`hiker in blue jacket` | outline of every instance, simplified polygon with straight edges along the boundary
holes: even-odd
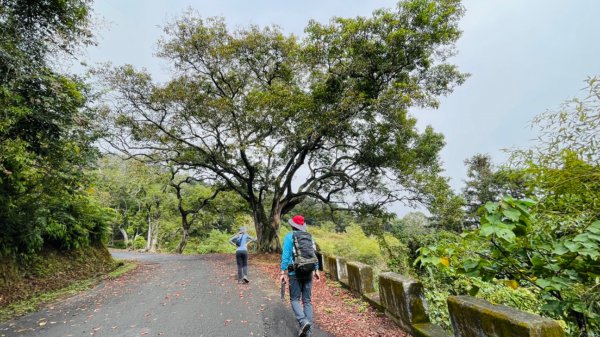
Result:
[[[301,232],[306,232],[306,225],[304,219],[301,215],[297,215],[288,221],[292,227],[292,231],[285,236],[282,249],[280,282],[285,282],[285,276],[287,272],[290,295],[290,302],[296,318],[300,327],[298,337],[308,337],[312,335],[313,313],[311,299],[312,277],[319,281],[318,263],[316,259],[316,249],[314,241],[308,233],[298,233]],[[297,267],[299,261],[294,261],[294,256],[304,260],[304,257],[298,257],[301,249],[303,256],[305,251],[315,256],[314,259],[310,259],[312,265],[307,271],[303,268]],[[299,237],[306,238],[306,241],[299,241]],[[300,299],[302,299],[302,307],[300,304]]]
[[[237,247],[236,254],[236,258],[238,273],[238,283],[249,283],[248,274],[248,253],[247,244],[250,242],[256,241],[256,239],[247,234],[247,227],[241,227],[235,235],[230,238],[229,243]]]

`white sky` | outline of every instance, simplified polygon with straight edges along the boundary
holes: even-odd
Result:
[[[477,153],[489,153],[499,163],[506,159],[501,149],[516,146],[526,146],[533,135],[527,124],[535,114],[557,107],[563,101],[579,94],[586,77],[600,74],[600,28],[597,23],[597,16],[600,11],[600,0],[465,0],[466,14],[461,23],[464,34],[457,44],[458,54],[453,61],[462,71],[471,73],[471,77],[449,97],[443,99],[439,110],[413,111],[421,126],[432,125],[435,130],[445,135],[447,144],[441,154],[447,176],[452,177],[451,184],[457,190],[462,188],[466,172],[463,160]],[[106,22],[106,27],[97,31],[99,46],[90,48],[85,61],[90,64],[109,61],[116,65],[130,63],[137,67],[146,67],[159,81],[168,79],[166,64],[153,56],[158,38],[162,35],[161,26],[177,17],[190,6],[204,16],[223,16],[231,26],[278,24],[286,32],[301,35],[309,18],[324,22],[333,16],[368,16],[375,8],[395,6],[396,1],[386,0],[316,0],[293,1],[259,0],[250,1],[230,0],[211,1],[205,0],[96,0],[94,6],[96,14]]]

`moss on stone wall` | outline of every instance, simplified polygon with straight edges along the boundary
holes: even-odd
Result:
[[[423,287],[420,282],[406,278],[395,273],[388,272],[379,274],[380,296],[382,304],[391,315],[396,317],[399,324],[409,332],[411,328],[411,325],[419,323],[428,323],[429,319],[425,309],[423,294]]]
[[[558,337],[564,337],[565,333],[558,323],[552,320],[536,315],[524,312],[505,306],[492,304],[484,300],[467,296],[453,296],[448,299],[448,304],[454,330],[455,336],[460,337]]]
[[[371,293],[375,291],[373,279],[373,271],[371,267],[365,264],[358,262],[347,262],[347,268],[349,287],[354,291],[362,294],[366,294]]]
[[[413,324],[411,332],[414,337],[451,337],[452,335],[448,333],[443,329],[435,324],[429,323],[421,323],[417,324]]]

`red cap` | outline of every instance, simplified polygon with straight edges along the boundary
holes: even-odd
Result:
[[[294,215],[288,222],[291,226],[296,228],[302,231],[305,231],[306,229],[305,220],[304,222],[304,217],[300,215]]]

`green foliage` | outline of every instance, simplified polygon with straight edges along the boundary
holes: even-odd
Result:
[[[439,176],[435,177],[427,177],[424,182],[425,190],[428,196],[428,200],[425,204],[431,215],[429,221],[432,227],[440,229],[458,232],[463,228],[465,213],[463,207],[466,201],[460,196],[455,194],[448,184],[448,178]]]
[[[216,188],[205,184],[201,181],[185,175],[173,177],[171,172],[160,166],[133,160],[125,160],[117,156],[106,155],[101,157],[93,174],[95,184],[90,191],[99,204],[111,210],[109,221],[112,231],[110,244],[116,247],[124,240],[123,230],[130,240],[137,234],[147,239],[149,228],[156,249],[172,252],[177,252],[183,237],[182,209],[186,216],[186,240],[205,237],[213,229],[231,232],[243,215],[247,214],[244,202],[234,193],[226,191],[220,193],[213,198]],[[179,192],[173,187],[172,182],[185,182],[178,186]],[[196,249],[185,250],[189,252]],[[252,224],[246,223],[246,227]]]
[[[91,1],[85,0],[47,0],[33,1],[3,0],[0,4],[0,32],[3,37],[0,46],[3,51],[0,55],[0,64],[14,71],[22,71],[28,66],[36,66],[43,65],[47,60],[47,54],[59,52],[73,52],[80,44],[87,45],[93,43],[90,27],[90,11]]]
[[[529,263],[526,270],[531,273],[537,286],[544,289],[547,299],[546,311],[560,315],[568,315],[579,331],[584,336],[595,330],[600,330],[600,307],[598,300],[600,296],[600,278],[597,228],[600,218],[600,154],[598,150],[600,118],[600,84],[596,76],[586,79],[587,86],[583,97],[569,100],[562,104],[558,110],[549,110],[535,117],[532,125],[538,132],[535,143],[528,149],[516,149],[511,152],[511,163],[527,175],[529,188],[539,201],[531,210],[537,220],[534,227],[529,249],[535,249],[551,262],[545,267],[540,267],[539,257]],[[531,265],[538,268],[532,271]]]
[[[600,165],[600,135],[597,131],[600,127],[600,116],[598,112],[600,108],[600,79],[596,77],[590,77],[585,80],[584,97],[577,97],[566,101],[556,110],[549,110],[536,116],[532,121],[532,125],[538,132],[536,143],[529,149],[515,149],[511,151],[512,163],[520,167],[528,167],[530,163],[540,168],[555,169],[562,165],[565,152],[571,152],[583,161],[595,166]]]
[[[319,227],[310,227],[309,231],[313,236],[317,245],[322,252],[331,256],[337,256],[342,257],[348,260],[362,262],[371,265],[377,270],[386,269],[389,256],[380,246],[379,241],[376,237],[366,235],[361,227],[355,223],[345,228],[347,232],[343,233],[335,232],[332,225]],[[395,251],[401,251],[403,248],[399,241],[390,235],[386,235],[386,239],[389,246]],[[286,236],[282,232],[281,237]]]
[[[142,236],[138,236],[134,238],[132,245],[133,245],[133,249],[138,250],[146,248],[147,244],[147,240]]]
[[[416,262],[422,277],[434,291],[428,295],[441,320],[446,315],[441,300],[447,295],[460,290],[497,302],[566,321],[568,334],[575,336],[595,336],[594,331],[600,330],[600,245],[600,177],[598,148],[600,95],[600,84],[596,78],[589,78],[586,96],[582,99],[576,98],[563,104],[558,111],[548,111],[536,117],[532,124],[540,131],[533,148],[512,150],[511,168],[495,169],[488,155],[477,155],[466,161],[469,180],[463,194],[467,202],[467,227],[476,229],[465,233],[454,241],[434,240],[420,249]],[[490,285],[498,282],[516,290],[509,296],[486,290]],[[531,301],[519,293],[523,288],[536,299]],[[461,286],[458,282],[469,281],[469,287]],[[520,199],[528,195],[538,200]]]
[[[31,302],[25,302],[26,306],[18,303],[32,299],[35,303],[40,297],[44,298],[48,292],[68,286],[76,281],[105,274],[115,269],[116,265],[112,259],[109,252],[102,246],[90,246],[66,251],[46,247],[41,254],[4,258],[0,260],[0,295],[0,320],[5,315],[13,313],[25,307],[35,309]]]
[[[482,240],[474,240],[468,241],[464,238],[452,232],[444,231],[435,231],[428,234],[416,237],[419,247],[418,254],[413,263],[415,268],[413,272],[423,283],[426,290],[425,294],[430,312],[430,319],[448,330],[450,329],[450,321],[446,301],[449,295],[468,295],[482,298],[493,303],[506,305],[521,310],[539,314],[541,313],[542,302],[534,289],[523,287],[516,287],[515,284],[492,278],[484,280],[473,273],[466,273],[462,267],[462,261],[477,258],[479,253],[485,250],[486,243]]]
[[[132,244],[129,241],[127,246],[124,240],[114,240],[110,242],[108,244],[109,247],[119,249],[127,249]]]
[[[115,270],[109,273],[106,277],[110,279],[114,279],[118,278],[127,273],[137,268],[137,264],[135,262],[124,260],[115,260],[118,266]]]
[[[443,137],[428,126],[422,133],[408,112],[410,107],[437,107],[439,97],[451,93],[454,87],[463,83],[467,76],[447,61],[454,54],[454,44],[461,34],[457,24],[464,11],[459,0],[403,0],[393,9],[376,10],[370,17],[334,18],[327,24],[310,21],[302,39],[282,33],[279,28],[251,26],[230,31],[223,19],[215,18],[202,19],[190,12],[165,28],[166,37],[160,41],[158,55],[173,63],[173,78],[164,85],[154,83],[149,74],[124,66],[100,72],[108,88],[115,90],[111,99],[115,109],[106,108],[108,123],[124,138],[108,140],[126,154],[141,154],[153,162],[173,163],[212,179],[211,185],[226,186],[237,193],[252,209],[261,251],[279,250],[276,234],[280,218],[308,197],[325,203],[346,204],[346,195],[353,194],[355,202],[350,207],[378,207],[396,201],[425,202],[432,189],[428,187],[441,171],[438,155],[444,144]],[[303,181],[292,184],[304,169],[310,172]]]
[[[486,300],[492,303],[505,305],[520,310],[536,314],[541,314],[540,309],[543,303],[537,294],[529,289],[521,287],[514,289],[500,281],[495,280],[489,281],[484,281],[479,278],[462,275],[453,273],[448,267],[441,269],[432,269],[425,272],[421,275],[420,279],[423,283],[426,290],[425,295],[431,320],[445,329],[451,332],[451,327],[447,304],[447,296],[464,295],[475,296]]]
[[[522,170],[517,170],[505,168],[496,168],[493,164],[490,155],[478,154],[464,161],[467,166],[467,175],[468,179],[465,184],[462,194],[465,200],[465,219],[464,223],[467,229],[472,229],[480,226],[480,220],[477,213],[480,207],[489,201],[499,201],[504,195],[509,195],[515,198],[523,198],[528,194],[529,190],[527,186],[527,174]]]
[[[334,250],[338,256],[342,256],[350,260],[354,260],[372,265],[377,265],[382,259],[382,255],[377,240],[367,237],[359,226],[354,225],[346,228],[346,234],[343,240],[336,242],[334,246]]]
[[[92,114],[86,108],[90,90],[78,78],[56,72],[50,60],[58,59],[59,54],[73,52],[76,47],[90,43],[89,18],[89,2],[78,0],[15,1],[5,0],[0,3],[0,109],[0,222],[3,226],[0,232],[0,255],[30,254],[40,250],[44,244],[51,244],[63,248],[75,248],[92,243],[101,243],[106,236],[107,220],[104,216],[105,211],[91,199],[84,189],[91,183],[84,172],[96,154],[93,144],[97,136],[90,124]]]
[[[306,223],[310,226],[315,225],[336,232],[344,232],[346,227],[357,221],[357,219],[355,215],[349,212],[337,210],[334,207],[314,198],[306,198],[301,203],[294,207],[293,211],[289,214],[301,214],[304,216]]]
[[[419,249],[424,246],[433,243],[430,239],[432,235],[445,232],[436,232],[431,228],[429,219],[422,212],[410,212],[401,219],[392,222],[390,230],[394,237],[399,240],[406,249],[402,250],[388,261],[388,265],[394,270],[403,274],[410,275],[414,275],[413,264],[418,255]]]
[[[437,231],[430,227],[427,218],[422,213],[414,212],[390,225],[395,238],[385,233],[385,240],[395,254],[390,255],[376,236],[366,236],[362,226],[353,224],[346,228],[346,232],[336,232],[334,223],[327,222],[321,223],[317,226],[309,226],[309,230],[321,250],[326,254],[343,257],[348,260],[365,262],[375,267],[376,272],[391,269],[402,274],[418,278],[425,284],[426,295],[431,320],[449,330],[450,323],[446,301],[449,295],[473,295],[497,304],[502,304],[526,311],[539,314],[543,303],[539,296],[532,289],[521,286],[514,289],[502,280],[487,280],[462,274],[453,267],[464,256],[478,256],[470,251],[478,251],[484,242],[474,243],[470,246],[462,237],[451,231]],[[288,227],[280,229],[280,238],[288,232]],[[423,255],[417,259],[420,247]],[[446,255],[448,250],[453,250],[453,255]],[[411,259],[411,249],[415,250],[414,255]]]
[[[560,166],[556,167],[548,167],[541,164],[531,163],[526,170],[532,177],[532,186],[542,197],[534,209],[541,221],[557,222],[588,223],[600,219],[600,165],[584,161],[580,155],[573,151],[566,150],[556,159]]]
[[[600,280],[600,221],[589,223],[575,223],[568,221],[539,223],[531,214],[530,209],[536,203],[530,200],[518,200],[511,197],[505,197],[499,202],[489,202],[480,210],[481,228],[477,230],[466,233],[462,244],[469,248],[469,252],[465,254],[456,250],[455,246],[431,247],[422,250],[421,263],[442,268],[449,268],[454,272],[481,277],[485,280],[502,279],[514,286],[522,285],[536,289],[541,295],[544,304],[540,311],[548,315],[568,321],[582,329],[598,326],[600,315],[596,302],[588,302],[590,298],[596,298]],[[451,265],[447,261],[453,261]]]
[[[224,232],[215,229],[210,231],[207,237],[201,240],[197,248],[197,253],[203,254],[214,253],[234,253],[236,250],[236,248],[228,242],[232,234]]]
[[[165,191],[168,180],[168,174],[155,165],[149,165],[133,160],[127,161],[117,156],[105,155],[98,160],[96,169],[90,172],[94,178],[94,184],[90,191],[102,206],[113,210],[110,225],[112,229],[112,239],[124,239],[122,231],[126,231],[129,240],[138,235],[147,238],[148,230],[151,230],[152,247],[143,247],[135,249],[159,247],[159,242],[172,240],[176,241],[171,236],[180,226],[177,217],[177,205],[175,196]]]
[[[411,265],[414,266],[417,271],[420,271],[421,263],[432,263],[438,265],[448,264],[445,260],[436,260],[437,256],[428,254],[428,250],[436,251],[440,247],[449,247],[461,253],[466,253],[460,245],[460,237],[455,233],[448,231],[434,231],[426,234],[420,235],[419,234],[407,236],[401,239],[408,247],[409,256]],[[434,259],[432,261],[422,260],[430,257]]]
[[[83,291],[89,290],[101,280],[117,278],[134,269],[137,265],[133,262],[121,261],[113,261],[105,248],[87,248],[80,250],[73,251],[67,255],[57,254],[53,251],[46,251],[44,255],[35,258],[25,265],[15,265],[17,269],[40,270],[37,274],[26,274],[19,277],[6,277],[7,283],[0,282],[0,292],[12,294],[11,298],[0,301],[0,321],[5,321],[38,310],[44,304],[49,303],[61,298],[75,295]],[[22,288],[26,289],[26,293],[15,296],[15,292],[23,292]]]

